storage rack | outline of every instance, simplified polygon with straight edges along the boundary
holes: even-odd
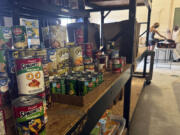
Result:
[[[105,17],[109,14],[104,15],[104,11],[109,11],[108,13],[112,10],[118,10],[129,9],[129,14],[130,28],[131,34],[129,38],[132,45],[132,49],[130,50],[132,59],[130,64],[127,65],[124,72],[120,74],[114,75],[107,75],[104,82],[102,87],[96,87],[100,92],[101,88],[103,92],[99,94],[95,92],[96,95],[94,101],[90,100],[90,104],[83,107],[75,107],[68,105],[55,104],[48,112],[53,115],[57,114],[57,117],[53,116],[49,116],[50,123],[47,127],[57,132],[47,132],[52,134],[75,134],[75,132],[78,134],[85,135],[89,134],[107,108],[112,104],[117,94],[121,92],[121,90],[125,85],[124,102],[124,116],[126,120],[126,127],[130,126],[129,125],[130,95],[131,97],[131,83],[133,72],[133,55],[134,33],[135,22],[136,8],[136,4],[140,6],[145,5],[147,6],[149,11],[148,18],[148,23],[147,27],[149,30],[150,16],[151,6],[151,2],[146,0],[141,0],[136,3],[136,0],[129,0],[128,4],[126,0],[119,0],[119,4],[115,4],[110,6],[102,5],[102,6],[95,2],[89,0],[85,0],[86,5],[90,6],[94,9],[86,10],[82,3],[83,3],[83,0],[79,0],[80,4],[81,2],[80,10],[64,9],[60,7],[53,8],[43,7],[40,8],[36,6],[36,3],[28,3],[32,6],[27,6],[27,3],[21,3],[21,0],[15,1],[8,1],[4,0],[0,6],[1,16],[13,16],[13,25],[19,25],[19,21],[20,17],[39,19],[40,23],[40,27],[55,23],[56,18],[63,17],[80,18],[84,18],[84,41],[88,43],[88,27],[87,29],[88,24],[89,12],[101,11],[101,27],[104,22]],[[71,113],[77,113],[73,119],[68,119],[67,123],[65,123],[69,125],[63,125],[60,120],[63,119],[63,115],[61,117],[57,111],[66,111],[64,112],[71,111],[69,117],[74,114]],[[144,52],[138,59],[140,62],[144,56]],[[144,68],[143,77],[144,77],[146,73],[146,67]],[[101,29],[101,34],[103,34],[103,27]],[[144,62],[147,63],[147,57]],[[101,38],[101,42],[103,45],[103,41]],[[102,0],[98,3],[104,2]],[[109,77],[112,80],[108,80]]]

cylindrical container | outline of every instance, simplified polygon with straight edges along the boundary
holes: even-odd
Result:
[[[8,87],[9,78],[5,77],[0,77],[0,93],[6,93],[7,92],[9,88]]]
[[[86,78],[81,78],[79,79],[78,80],[78,84],[77,82],[78,86],[78,91],[79,89],[80,96],[85,96],[88,92],[88,80],[84,79]]]
[[[6,62],[7,64],[6,59],[6,51],[4,50],[0,50],[0,73],[6,73]]]
[[[20,58],[22,59],[18,59],[15,61],[16,65],[16,72],[18,87],[18,94],[21,95],[30,95],[40,93],[44,91],[44,77],[41,60],[40,58]]]
[[[111,58],[119,58],[119,50],[113,50],[111,56]]]
[[[66,78],[66,94],[71,95],[75,95],[79,93],[80,92],[76,91],[76,85],[77,87],[76,82],[77,81],[76,78],[71,76],[71,77]]]
[[[15,49],[23,49],[28,48],[27,37],[26,31],[26,27],[24,26],[13,26],[12,29],[13,40],[13,44]]]
[[[113,66],[112,64],[113,72],[122,72],[122,59],[120,58],[114,58],[113,61]]]
[[[84,37],[83,30],[82,29],[78,29],[75,31],[75,35],[76,43],[81,44],[84,42]]]
[[[5,118],[4,112],[0,107],[0,135],[6,135],[7,134],[6,131]]]
[[[92,57],[92,52],[93,48],[91,43],[87,43],[86,45],[85,43],[86,49],[86,56],[88,57]]]
[[[78,47],[71,47],[70,50],[70,58],[71,56],[73,66],[79,66],[83,65],[83,61],[82,50],[81,46],[76,46]]]
[[[84,64],[91,64],[93,61],[92,57],[84,57],[83,62],[84,60]]]
[[[44,115],[44,121],[46,124],[48,120],[47,109],[46,95],[46,94],[47,93],[43,92],[36,95],[38,96],[42,99],[43,99]]]
[[[95,71],[94,64],[92,63],[88,64],[87,64],[83,67],[85,67],[85,71],[90,72],[94,72]]]
[[[16,123],[16,127],[18,135],[46,135],[45,127],[44,114],[43,100],[42,99],[38,97],[28,96],[23,96],[18,98],[14,100],[13,100],[12,104],[13,108],[14,116]]]

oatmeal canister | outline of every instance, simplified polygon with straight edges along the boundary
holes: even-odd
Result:
[[[45,135],[46,133],[45,129],[44,112],[43,101],[42,99],[38,97],[27,96],[23,96],[16,99],[12,102],[13,107],[13,111],[14,117],[16,123],[16,127],[18,135]]]
[[[15,61],[16,65],[16,72],[18,87],[18,94],[21,95],[29,95],[36,94],[40,93],[44,91],[44,77],[41,60],[40,58],[21,58],[23,59],[18,59]]]
[[[14,48],[17,49],[24,49],[28,47],[27,39],[26,28],[25,26],[13,26],[12,29],[13,40]]]

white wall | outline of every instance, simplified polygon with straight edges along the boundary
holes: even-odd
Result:
[[[151,24],[151,25],[155,22],[159,22],[160,24],[160,26],[159,30],[162,34],[166,34],[167,29],[172,29],[173,25],[174,15],[174,10],[176,7],[180,7],[180,0],[153,0],[152,7]],[[115,22],[124,20],[128,19],[128,10],[124,10],[120,11],[115,11],[111,12],[105,20],[105,23],[111,22]],[[144,5],[143,7],[137,7],[137,15],[136,15],[138,23],[139,22],[143,22],[147,21],[147,9]],[[91,16],[90,21],[96,23],[100,23],[100,13],[91,13]],[[142,32],[146,29],[146,25],[142,25],[141,28],[141,32]]]

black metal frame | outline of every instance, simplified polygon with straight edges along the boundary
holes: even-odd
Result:
[[[103,27],[105,17],[109,14],[111,10],[118,10],[129,9],[130,30],[130,34],[131,33],[129,38],[132,45],[131,54],[131,58],[132,58],[131,62],[133,62],[133,53],[134,39],[136,12],[136,0],[130,0],[129,4],[130,5],[113,8],[103,8],[95,7],[92,9],[88,10],[84,10],[84,7],[82,6],[80,11],[78,10],[69,10],[66,12],[62,10],[58,11],[58,10],[55,11],[51,10],[47,11],[43,11],[38,9],[37,10],[23,5],[13,4],[5,6],[2,6],[2,8],[0,8],[1,13],[0,14],[7,16],[12,16],[13,18],[13,25],[19,25],[19,21],[20,17],[37,18],[40,20],[40,26],[45,26],[49,24],[48,20],[52,19],[55,20],[56,18],[65,17],[80,18],[84,18],[84,41],[88,43],[88,22],[89,12],[100,11],[101,11],[101,33],[102,37],[101,41],[101,45],[103,45]],[[83,129],[81,133],[78,134],[86,135],[90,133],[90,132],[96,124],[105,111],[113,102],[113,101],[119,92],[120,93],[121,89],[125,86],[124,101],[124,116],[126,120],[126,127],[129,127],[129,119],[130,107],[131,87],[131,83],[133,71],[132,65],[131,68],[128,69],[124,72],[122,74],[118,81],[111,87],[107,93],[103,95],[101,99],[95,104],[81,120],[79,120],[67,134],[72,134],[81,124],[83,125]],[[104,16],[104,11],[110,11],[105,15]],[[78,0],[82,2],[84,0]],[[150,10],[150,6],[148,6],[149,8]]]

